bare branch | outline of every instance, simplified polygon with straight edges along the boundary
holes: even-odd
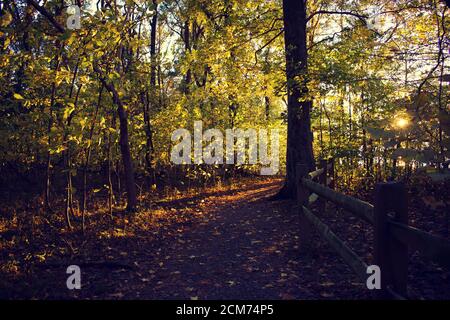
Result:
[[[63,33],[65,32],[65,28],[57,22],[55,18],[48,10],[41,6],[34,0],[27,0],[27,3],[34,7],[35,9],[45,17],[46,17],[49,22],[59,31],[57,32]]]
[[[366,20],[368,17],[368,16],[353,12],[349,11],[332,11],[324,10],[320,10],[313,13],[308,17],[306,18],[307,22],[313,18],[314,16],[324,14],[331,14],[344,15],[348,15],[353,16],[357,18],[365,24],[367,23]]]

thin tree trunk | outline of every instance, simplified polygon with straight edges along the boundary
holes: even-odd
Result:
[[[104,86],[112,94],[113,101],[117,108],[119,119],[120,134],[119,139],[119,144],[121,152],[124,169],[125,179],[125,183],[127,194],[127,211],[135,211],[137,203],[137,199],[133,164],[129,144],[128,121],[128,117],[124,106],[122,100],[121,100],[117,91],[113,84],[106,81],[104,77],[100,76],[100,79]],[[100,70],[95,65],[95,69],[99,75],[101,75]]]
[[[190,43],[190,31],[189,20],[186,20],[183,32],[183,38],[185,46],[185,51],[186,53],[190,52],[191,48]],[[189,91],[190,84],[192,80],[191,69],[188,69],[185,76],[185,83],[184,92],[186,95],[189,94],[190,90]]]
[[[75,114],[76,107],[78,103],[78,99],[81,88],[81,86],[77,89],[74,105],[75,107],[73,111],[68,115],[66,127],[63,139],[64,143],[66,143],[66,149],[63,153],[64,157],[66,174],[66,194],[65,215],[66,223],[69,229],[72,229],[70,214],[74,217],[73,202],[73,194],[72,173],[72,169],[71,152],[70,143],[68,140],[69,132],[71,121]],[[79,63],[80,61],[78,58],[74,71],[71,83],[69,94],[69,99],[71,99],[73,95],[73,90],[75,87],[75,81],[78,74]]]
[[[265,119],[267,123],[269,122],[270,118],[270,98],[267,96],[264,97],[265,103],[265,118],[267,119]]]
[[[323,124],[322,126],[323,118],[323,102],[321,101],[319,101],[320,108],[319,119],[319,130],[320,148],[320,157],[323,158],[324,158],[325,154],[324,155],[324,151],[323,132]]]
[[[158,5],[156,0],[153,0],[154,10],[154,15],[152,16],[151,25],[150,23],[151,28],[150,41],[150,53],[151,63],[150,80],[151,87],[152,92],[156,92],[156,75],[157,71],[156,50],[157,25],[158,21]],[[152,95],[152,99],[154,98]]]
[[[64,143],[67,143],[65,152],[64,150],[65,165],[65,169],[67,173],[66,176],[66,206],[65,211],[66,223],[70,230],[72,227],[70,219],[70,213],[74,217],[73,206],[73,196],[72,175],[72,171],[71,150],[70,143],[68,140],[69,131],[72,120],[75,114],[75,111],[72,111],[68,116],[66,128],[64,136]],[[81,85],[77,91],[74,104],[76,109],[78,103],[78,99],[81,88]],[[74,73],[74,77],[76,77],[76,73]],[[73,93],[71,91],[70,95]]]
[[[87,148],[86,153],[85,163],[83,169],[83,179],[82,202],[82,229],[84,233],[85,227],[85,215],[87,203],[87,170],[89,166],[91,152],[92,146],[92,140],[95,127],[97,120],[98,113],[101,103],[103,91],[104,87],[102,83],[99,90],[98,99],[89,134],[89,140],[88,138],[89,143]]]
[[[56,59],[55,74],[54,80],[52,84],[51,95],[49,109],[49,117],[47,130],[48,138],[48,147],[46,163],[46,173],[44,191],[44,207],[45,211],[49,212],[51,211],[50,200],[50,188],[51,180],[50,182],[51,172],[51,156],[50,149],[52,141],[51,138],[51,129],[53,125],[53,109],[55,101],[56,93],[57,90],[56,85],[56,79],[59,69],[61,61],[62,48],[61,44],[57,43],[58,50],[57,54],[55,58]]]
[[[111,155],[112,135],[111,130],[108,130],[107,155],[108,163],[107,167],[108,183],[108,204],[109,214],[112,219],[113,213],[113,209],[112,211],[113,205],[113,199],[114,195],[113,194],[112,173],[112,159]],[[114,127],[115,127],[115,122],[113,118],[112,122]]]
[[[144,128],[146,135],[146,145],[145,156],[146,168],[149,181],[148,181],[150,185],[153,184],[153,170],[152,166],[153,156],[153,144],[152,129],[150,119],[150,103],[148,93],[145,96],[145,93],[141,93],[141,103],[143,107],[144,121]]]

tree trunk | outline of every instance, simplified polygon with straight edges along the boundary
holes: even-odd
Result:
[[[108,204],[109,214],[112,219],[113,213],[113,200],[114,194],[113,194],[112,173],[112,160],[111,151],[112,137],[111,130],[108,129],[107,140],[107,159],[108,163],[107,167],[108,189]],[[115,128],[115,121],[113,118],[111,127]]]
[[[145,159],[149,185],[154,184],[154,175],[152,161],[153,163],[153,142],[152,133],[153,135],[150,119],[150,112],[151,108],[155,109],[159,109],[156,102],[157,100],[157,83],[156,79],[157,71],[156,50],[156,46],[158,5],[156,0],[153,0],[154,10],[154,14],[152,18],[150,26],[151,26],[150,53],[151,60],[150,83],[150,97],[148,92],[141,92],[141,104],[143,105],[144,125],[146,136],[146,142]]]
[[[267,96],[264,97],[265,103],[265,117],[266,123],[268,123],[270,119],[270,98]]]
[[[58,74],[61,61],[62,45],[57,41],[56,45],[58,49],[55,59],[56,61],[55,72],[55,76],[52,85],[50,102],[49,109],[49,117],[47,129],[48,139],[48,147],[46,163],[46,171],[44,191],[44,210],[47,212],[51,212],[50,200],[51,168],[51,156],[50,149],[52,142],[51,135],[51,131],[53,124],[53,111],[56,97],[57,87],[56,82],[56,78]]]
[[[152,129],[150,121],[150,103],[151,103],[149,99],[153,99],[143,92],[141,95],[141,103],[143,106],[144,124],[144,128],[146,135],[146,147],[145,154],[146,170],[147,172],[149,185],[153,184],[154,181],[153,176],[154,175],[152,163],[153,159],[153,138]]]
[[[310,115],[310,111],[312,106],[312,102],[308,96],[307,81],[307,54],[306,31],[306,6],[304,1],[294,0],[283,0],[283,7],[285,42],[286,67],[288,102],[288,125],[287,144],[286,167],[286,177],[285,184],[279,193],[277,197],[286,198],[295,198],[296,185],[295,178],[296,164],[301,163],[307,166],[310,171],[315,168],[312,145],[312,137]]]
[[[90,159],[92,146],[92,142],[94,131],[96,125],[98,114],[99,108],[101,104],[102,99],[102,95],[104,87],[102,83],[99,90],[97,103],[95,111],[93,117],[91,127],[89,133],[89,143],[85,152],[85,161],[83,171],[83,179],[82,202],[82,229],[84,233],[85,227],[85,216],[87,204],[87,170],[89,166]]]
[[[190,40],[190,31],[189,20],[187,20],[184,27],[183,34],[183,38],[185,46],[185,50],[186,54],[191,51]],[[185,95],[189,94],[190,89],[189,91],[190,84],[192,80],[191,70],[189,69],[188,69],[185,76],[184,91]]]
[[[135,182],[133,165],[129,145],[128,122],[127,118],[127,114],[120,100],[121,99],[117,100],[119,95],[114,95],[118,97],[113,99],[115,100],[118,107],[119,122],[120,132],[119,143],[122,156],[123,165],[124,165],[125,182],[127,193],[127,211],[134,211],[136,207],[137,203]]]
[[[156,43],[157,29],[158,5],[156,0],[153,0],[154,10],[154,14],[151,21],[151,29],[150,50],[151,64],[150,83],[152,87],[152,89],[151,87],[152,92],[156,92],[156,73],[157,69],[156,56]],[[152,94],[152,98],[154,98],[153,96]]]
[[[94,67],[96,72],[100,75],[100,79],[104,86],[112,95],[113,101],[115,105],[116,103],[119,119],[119,123],[120,131],[119,142],[122,158],[124,169],[125,181],[125,185],[127,193],[127,211],[134,211],[136,208],[137,202],[135,181],[134,172],[130,150],[129,144],[128,123],[128,119],[126,111],[122,101],[119,96],[117,91],[113,84],[107,82],[104,77],[101,76],[100,70],[96,67]]]

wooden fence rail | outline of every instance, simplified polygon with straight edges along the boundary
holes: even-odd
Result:
[[[367,264],[342,240],[307,207],[319,199],[318,210],[325,210],[325,201],[329,201],[343,208],[366,221],[374,227],[374,240],[373,245],[374,255],[373,264],[378,266],[381,271],[381,290],[378,290],[378,297],[400,299],[407,297],[407,281],[408,255],[416,250],[426,259],[450,269],[450,242],[445,239],[412,227],[408,225],[407,198],[405,186],[400,182],[390,182],[377,184],[375,192],[374,205],[333,190],[335,181],[334,160],[320,160],[320,168],[310,173],[307,166],[302,164],[297,164],[297,199],[300,215],[300,236],[302,249],[308,249],[314,227],[318,232],[364,282],[367,278]]]
[[[373,216],[374,208],[371,204],[349,196],[343,194],[326,187],[326,186],[316,183],[304,177],[301,181],[304,187],[327,200],[332,202],[355,214],[372,224],[374,220]]]
[[[308,219],[316,228],[319,231],[320,235],[328,241],[335,251],[337,251],[342,258],[355,272],[364,282],[367,277],[367,264],[362,260],[337,236],[332,232],[330,228],[308,209],[305,207],[303,207],[303,213]]]

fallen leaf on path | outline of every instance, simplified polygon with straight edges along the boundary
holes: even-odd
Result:
[[[294,300],[295,298],[296,297],[291,294],[287,293],[283,293],[281,294],[280,295],[281,299],[286,300]]]

